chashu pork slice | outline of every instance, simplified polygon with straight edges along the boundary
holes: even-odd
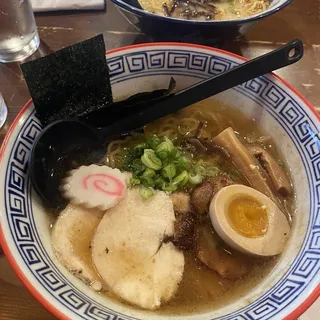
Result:
[[[104,214],[101,210],[95,209],[82,208],[81,206],[68,205],[60,214],[52,229],[52,247],[59,261],[76,276],[92,287],[93,289],[98,291],[101,290],[102,286],[101,282],[93,267],[91,255],[91,242],[94,232],[96,229]]]
[[[129,303],[151,310],[158,308],[161,304],[171,299],[175,293],[182,279],[184,268],[184,255],[171,243],[162,243],[163,238],[173,235],[175,218],[172,202],[167,194],[163,192],[157,192],[150,198],[146,200],[142,199],[136,187],[127,191],[127,195],[117,206],[108,210],[101,221],[97,229],[92,242],[92,260],[103,281],[117,295]]]

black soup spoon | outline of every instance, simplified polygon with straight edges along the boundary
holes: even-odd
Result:
[[[45,206],[57,209],[63,208],[67,203],[62,197],[59,191],[61,180],[65,176],[66,172],[82,164],[89,164],[97,161],[103,155],[97,151],[102,142],[110,141],[112,137],[142,127],[148,123],[166,115],[177,111],[192,104],[275,70],[292,64],[300,60],[303,55],[303,43],[299,40],[294,40],[278,49],[242,64],[209,79],[196,84],[153,103],[135,113],[131,112],[128,116],[107,126],[99,129],[77,120],[65,120],[57,121],[47,126],[38,136],[33,147],[29,164],[29,171],[33,187]]]

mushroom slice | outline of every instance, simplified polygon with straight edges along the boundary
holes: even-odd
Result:
[[[270,177],[273,184],[278,193],[284,196],[289,196],[292,192],[292,186],[285,172],[280,166],[268,152],[262,148],[257,146],[250,146],[249,150],[259,161]]]
[[[142,199],[136,187],[128,190],[127,196],[115,207],[108,210],[99,225],[92,241],[92,258],[95,266],[105,284],[118,296],[128,302],[143,308],[152,310],[160,307],[162,303],[170,300],[175,293],[182,279],[184,268],[184,255],[170,242],[165,244],[163,240],[173,236],[175,217],[172,202],[167,194],[163,192],[156,192],[153,197],[146,200]]]
[[[76,276],[92,287],[94,290],[99,291],[102,287],[100,280],[92,265],[90,244],[95,230],[105,213],[96,209],[81,208],[80,206],[68,205],[59,216],[52,229],[52,247],[59,261]]]
[[[207,149],[201,142],[198,138],[191,138],[186,140],[194,147],[197,152],[201,153],[205,153],[207,150]]]

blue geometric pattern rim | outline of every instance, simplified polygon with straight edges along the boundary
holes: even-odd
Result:
[[[274,117],[291,138],[298,150],[305,167],[310,191],[311,213],[307,234],[304,240],[303,248],[293,262],[288,272],[276,285],[253,303],[233,313],[219,318],[225,320],[248,320],[257,319],[262,320],[273,319],[289,304],[295,301],[310,283],[319,283],[320,253],[320,144],[317,124],[297,102],[294,95],[287,92],[266,75],[248,82],[234,89],[250,98],[259,104],[263,104],[272,117]],[[31,187],[27,172],[27,160],[34,140],[41,130],[41,126],[33,111],[23,125],[11,151],[5,177],[5,214],[9,224],[12,239],[25,265],[30,271],[38,283],[57,301],[68,309],[73,315],[83,319],[105,319],[122,320],[135,318],[116,313],[90,298],[81,292],[69,282],[57,268],[45,251],[35,227],[31,200]],[[239,64],[225,57],[215,56],[215,51],[209,54],[190,46],[189,50],[179,49],[168,49],[146,48],[131,53],[124,49],[118,52],[118,57],[107,59],[113,84],[133,78],[146,76],[154,74],[167,74],[169,69],[171,75],[188,75],[203,79],[229,69]]]

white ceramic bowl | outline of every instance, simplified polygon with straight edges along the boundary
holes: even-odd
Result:
[[[278,148],[289,164],[296,191],[297,213],[288,247],[277,266],[268,277],[249,293],[232,303],[212,312],[189,316],[170,317],[170,319],[204,319],[239,320],[296,319],[320,294],[320,164],[319,117],[311,105],[297,92],[282,80],[273,75],[266,75],[239,86],[215,97],[240,110],[250,117],[255,117],[267,133],[275,139]],[[50,243],[50,220],[32,191],[27,173],[28,158],[34,139],[41,130],[41,126],[36,116],[31,100],[22,110],[12,125],[6,137],[1,150],[1,168],[0,173],[1,243],[8,258],[19,277],[39,301],[54,314],[61,319],[108,319],[112,320],[133,319],[169,319],[165,316],[161,316],[121,306],[89,290],[82,282],[71,275],[55,258]],[[163,43],[140,45],[113,50],[106,54],[112,78],[114,96],[118,96],[165,87],[170,77],[174,76],[179,87],[185,87],[243,62],[244,58],[219,50],[195,45]]]

